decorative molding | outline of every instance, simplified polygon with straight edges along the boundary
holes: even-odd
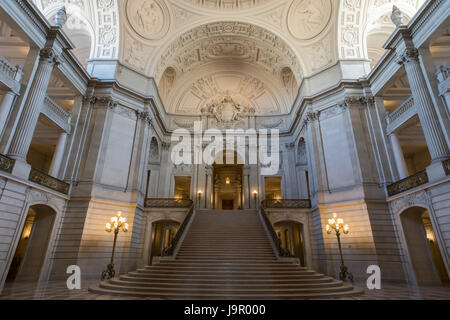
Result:
[[[67,195],[69,193],[70,185],[62,181],[48,175],[48,174],[44,173],[32,168],[30,172],[29,179],[30,181],[51,189],[56,191]]]
[[[0,154],[0,170],[1,170],[8,173],[12,173],[14,167],[15,161],[15,160]]]
[[[180,199],[158,198],[151,198],[145,200],[145,207],[148,208],[189,208],[193,205],[193,201],[189,199]]]
[[[388,196],[391,197],[406,191],[413,189],[417,187],[425,184],[429,182],[429,179],[426,170],[424,170],[412,176],[406,178],[402,180],[388,186],[387,185]]]
[[[390,203],[391,208],[394,215],[398,216],[407,209],[413,207],[418,206],[423,207],[428,209],[432,207],[432,203],[430,195],[424,190],[415,193],[409,194],[402,197]]]

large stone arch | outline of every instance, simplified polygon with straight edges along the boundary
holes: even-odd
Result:
[[[367,51],[365,45],[366,28],[369,23],[392,10],[394,4],[408,16],[412,17],[424,2],[424,0],[386,0],[380,5],[374,0],[340,0],[337,34],[338,43],[339,59],[367,59]]]
[[[76,2],[65,0],[43,1],[45,0],[33,0],[46,18],[52,17],[58,9],[65,5],[68,13],[74,13],[88,23],[92,32],[92,45],[90,59],[117,59],[119,56],[120,32],[120,18],[119,13],[118,0],[81,0]]]

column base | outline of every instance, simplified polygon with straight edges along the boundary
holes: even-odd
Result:
[[[437,161],[435,162],[434,162],[429,166],[426,169],[429,180],[429,182],[435,182],[444,179],[447,175],[444,166],[443,161]]]
[[[16,160],[14,167],[12,171],[12,174],[17,177],[26,180],[28,180],[30,173],[31,169],[31,165],[30,165],[26,162],[22,160]]]

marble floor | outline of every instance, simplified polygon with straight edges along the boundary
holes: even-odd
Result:
[[[83,282],[81,290],[68,290],[65,281],[59,282],[50,282],[45,286],[38,287],[28,284],[14,284],[16,285],[7,284],[4,290],[0,296],[0,300],[144,300],[146,299],[126,298],[115,296],[109,296],[93,294],[88,291],[88,287],[96,283],[94,282]],[[427,287],[423,288],[409,287],[405,285],[388,283],[384,283],[381,290],[371,290],[365,289],[365,293],[359,296],[339,299],[342,300],[450,300],[450,287]]]

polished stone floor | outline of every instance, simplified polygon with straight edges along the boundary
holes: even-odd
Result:
[[[14,284],[16,285],[7,284],[3,292],[0,296],[0,300],[141,300],[143,299],[116,297],[118,296],[109,296],[93,294],[88,291],[88,287],[96,283],[94,282],[83,282],[81,290],[68,290],[65,282],[51,282],[46,285],[37,288],[29,284]],[[427,287],[423,288],[409,287],[405,285],[397,284],[390,284],[384,283],[381,290],[370,290],[366,289],[364,294],[359,296],[339,299],[342,300],[450,300],[450,287]]]

